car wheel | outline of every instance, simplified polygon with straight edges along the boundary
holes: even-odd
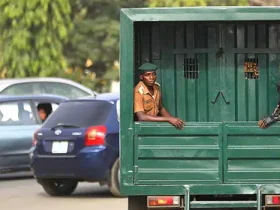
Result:
[[[40,182],[42,186],[46,193],[52,196],[63,196],[70,195],[76,188],[78,184],[78,182],[77,181],[69,180],[65,180],[61,179],[63,180],[41,180]]]
[[[111,193],[116,197],[123,197],[120,192],[120,172],[119,157],[114,163],[111,169],[110,176],[109,184],[108,185]]]

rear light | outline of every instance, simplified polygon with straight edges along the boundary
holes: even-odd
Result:
[[[268,205],[280,205],[280,195],[266,195],[265,198],[265,204]]]
[[[89,127],[86,131],[85,138],[85,146],[89,146],[104,145],[105,142],[106,128],[105,126],[91,126],[93,127]]]
[[[147,206],[152,208],[153,207],[180,207],[180,196],[148,196],[147,199]]]

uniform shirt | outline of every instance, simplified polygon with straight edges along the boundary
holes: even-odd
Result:
[[[157,116],[160,110],[162,109],[161,94],[158,82],[153,85],[154,91],[154,95],[152,95],[148,89],[142,81],[141,81],[135,86],[134,91],[134,113],[139,112],[145,112],[145,113],[150,115]]]

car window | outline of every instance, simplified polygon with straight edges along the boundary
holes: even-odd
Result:
[[[89,96],[90,94],[74,86],[66,84],[54,82],[44,82],[45,89],[46,93],[51,94],[61,95],[71,99],[80,98],[80,97]]]
[[[38,104],[43,103],[50,103],[52,108],[52,112],[53,112],[58,108],[59,104],[60,103],[50,102],[40,102],[36,101],[35,104],[36,108],[38,105]]]
[[[7,125],[33,125],[37,124],[33,113],[31,107],[30,102],[26,101],[14,101],[12,102],[4,102],[0,103],[0,126]]]
[[[44,127],[51,128],[59,124],[71,125],[81,127],[86,127],[98,125],[103,125],[107,119],[110,113],[113,104],[105,101],[88,101],[71,101],[62,103],[52,115],[47,119],[43,126]]]
[[[6,88],[1,92],[2,94],[11,95],[16,95],[33,94],[38,94],[43,93],[40,88],[39,83],[21,83],[19,84],[15,84],[10,86]]]
[[[58,108],[59,104],[59,102],[40,101],[35,101],[35,105],[37,109],[37,113],[39,118],[40,123],[46,122],[44,121]]]

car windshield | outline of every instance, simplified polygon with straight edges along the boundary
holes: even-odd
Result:
[[[1,102],[0,105],[0,126],[15,125],[33,125],[37,124],[34,116],[32,111],[30,103],[27,101],[13,101],[11,102]]]
[[[62,103],[57,109],[46,121],[43,126],[45,128],[53,128],[57,126],[74,127],[86,127],[91,126],[100,125],[104,124],[108,117],[110,113],[113,104],[106,101],[89,101],[85,100],[83,101],[70,101]]]

